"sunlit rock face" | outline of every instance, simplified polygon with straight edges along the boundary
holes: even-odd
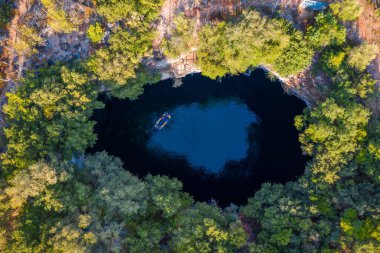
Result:
[[[172,117],[172,119],[166,127],[153,133],[147,144],[148,148],[152,150],[164,152],[172,155],[185,157],[191,166],[197,168],[204,169],[212,173],[219,173],[227,162],[239,161],[246,158],[249,146],[248,137],[248,129],[251,124],[259,124],[260,120],[255,114],[248,109],[247,105],[236,99],[233,100],[216,101],[205,104],[193,103],[176,107],[169,111]]]

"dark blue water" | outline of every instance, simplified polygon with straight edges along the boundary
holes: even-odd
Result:
[[[220,83],[198,75],[186,77],[181,87],[173,88],[170,80],[147,87],[143,95],[135,101],[101,98],[106,104],[105,109],[96,111],[93,118],[98,122],[94,129],[98,135],[98,142],[89,152],[106,150],[110,154],[122,158],[126,169],[141,177],[147,174],[162,174],[177,178],[183,182],[185,191],[189,192],[196,199],[202,201],[217,200],[222,207],[232,202],[236,204],[244,204],[264,182],[278,182],[283,183],[295,179],[303,173],[306,158],[302,156],[298,139],[298,134],[293,125],[295,115],[301,114],[305,104],[295,97],[286,95],[278,82],[272,82],[267,79],[263,71],[257,70],[250,77],[242,76],[226,78]],[[154,130],[154,123],[165,111],[173,115],[168,125],[161,130]]]
[[[228,161],[239,161],[246,158],[249,146],[248,139],[248,130],[250,125],[254,123],[258,125],[260,120],[255,114],[248,109],[247,105],[237,99],[228,99],[220,101],[214,101],[204,105],[197,103],[186,105],[181,105],[170,110],[172,118],[168,125],[159,131],[154,131],[148,141],[147,147],[153,152],[159,151],[177,156],[183,157],[188,160],[190,166],[196,168],[205,170],[211,173],[220,173]]]

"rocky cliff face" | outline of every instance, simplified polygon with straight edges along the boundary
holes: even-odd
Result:
[[[47,25],[46,14],[39,0],[20,0],[16,2],[17,9],[16,14],[9,26],[8,37],[1,42],[6,46],[2,56],[2,61],[7,63],[4,70],[6,74],[8,90],[24,74],[25,70],[38,67],[44,64],[60,61],[66,61],[78,58],[86,58],[95,50],[86,37],[86,31],[89,24],[93,22],[91,14],[93,10],[92,1],[88,0],[65,0],[62,6],[72,21],[76,23],[78,29],[74,32],[66,34],[56,33]],[[157,26],[157,36],[153,43],[153,56],[142,60],[152,70],[161,71],[163,79],[172,78],[178,80],[174,83],[179,84],[179,79],[191,73],[202,72],[197,65],[197,51],[196,47],[174,59],[168,59],[162,53],[160,45],[165,34],[170,34],[173,28],[173,18],[179,13],[183,12],[186,17],[194,19],[198,31],[203,24],[217,22],[239,14],[246,8],[253,7],[264,15],[271,16],[276,14],[290,21],[299,29],[304,30],[306,25],[310,23],[315,13],[299,7],[301,0],[165,0]],[[318,101],[323,99],[323,89],[329,81],[323,74],[312,75],[310,71],[311,67],[297,75],[285,78],[276,75],[283,83],[284,90],[299,97],[311,105]],[[353,41],[367,40],[372,43],[377,43],[380,47],[380,36],[375,36],[380,30],[380,18],[375,17],[373,8],[363,0],[363,5],[365,9],[364,15],[358,21],[346,24],[348,31],[349,39]],[[44,41],[43,45],[38,47],[38,52],[30,57],[15,54],[13,49],[17,36],[17,28],[23,23],[32,23]],[[377,58],[371,65],[370,70],[373,76],[379,78],[380,62]],[[376,103],[374,106],[380,110],[380,103]],[[314,63],[319,58],[317,53],[314,58]],[[261,66],[269,71],[271,66]],[[112,29],[113,24],[107,26]]]
[[[196,19],[197,31],[206,23],[212,23],[227,19],[233,16],[239,15],[245,9],[253,7],[264,15],[269,16],[273,16],[277,14],[293,23],[299,29],[304,30],[306,25],[313,17],[315,13],[299,8],[300,0],[215,0],[166,0],[163,6],[158,27],[158,34],[154,44],[154,57],[144,60],[150,68],[161,71],[163,79],[172,78],[178,79],[191,73],[202,72],[197,65],[197,49],[195,46],[190,53],[182,54],[179,58],[171,59],[165,58],[162,53],[160,47],[162,39],[165,35],[170,34],[173,27],[173,17],[183,12],[187,18]],[[259,66],[276,75],[282,82],[285,91],[289,93],[297,96],[304,100],[307,104],[312,105],[323,97],[323,96],[317,87],[327,80],[322,75],[316,78],[310,74],[310,68],[296,76],[285,78],[271,71],[270,66]],[[318,58],[317,54],[314,61]]]

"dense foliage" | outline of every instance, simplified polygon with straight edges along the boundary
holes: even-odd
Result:
[[[162,43],[164,50],[165,55],[171,58],[176,58],[183,54],[188,53],[191,49],[197,45],[197,41],[194,37],[195,33],[195,20],[188,18],[182,13],[174,17],[173,24],[173,30],[169,38],[164,38]]]
[[[15,169],[22,169],[43,158],[48,157],[51,153],[58,154],[66,158],[70,158],[77,153],[82,153],[87,147],[95,142],[96,138],[93,132],[94,122],[88,120],[95,108],[99,108],[103,105],[96,101],[98,91],[80,65],[66,66],[58,65],[42,69],[37,72],[28,74],[17,92],[7,94],[8,102],[3,108],[8,123],[4,130],[6,136],[8,140],[7,151],[1,155],[4,168]]]
[[[157,75],[153,73],[149,73],[141,69],[140,63],[144,57],[148,56],[151,52],[154,35],[151,27],[153,22],[157,19],[160,8],[162,4],[162,0],[135,1],[124,0],[120,1],[108,0],[100,0],[96,2],[98,9],[98,13],[103,16],[110,22],[119,22],[110,32],[110,37],[107,41],[107,47],[102,47],[96,51],[94,55],[90,58],[87,64],[90,71],[94,73],[97,77],[107,88],[114,95],[121,98],[129,98],[134,99],[142,92],[142,88],[146,81],[150,83],[157,81]],[[103,37],[104,33],[102,31],[100,22],[93,25],[91,25],[87,33],[91,41],[95,43],[100,41]]]
[[[345,42],[346,36],[346,30],[344,26],[339,22],[338,18],[334,16],[331,12],[325,13],[320,12],[316,17],[314,25],[309,27],[307,32],[308,38],[309,43],[316,49],[320,49],[329,45],[341,46]]]
[[[76,28],[74,24],[69,19],[67,14],[63,9],[61,5],[63,4],[59,1],[53,0],[41,0],[41,2],[46,9],[48,24],[54,31],[59,32],[68,33],[76,30]]]
[[[96,23],[91,25],[90,25],[87,31],[87,35],[91,41],[91,42],[96,43],[100,42],[103,38],[104,36],[104,32],[102,28],[100,23]]]
[[[272,20],[262,16],[256,11],[243,12],[242,18],[238,22],[220,23],[217,25],[207,25],[200,30],[199,39],[199,48],[198,52],[199,62],[203,74],[212,78],[222,77],[227,74],[237,74],[245,71],[250,67],[255,67],[260,65],[273,66],[276,71],[282,74],[287,75],[295,74],[302,70],[311,63],[312,52],[303,40],[302,34],[293,29],[288,28],[288,26],[279,20]]]
[[[97,50],[94,55],[90,60],[88,64],[89,68],[96,74],[99,80],[113,82],[122,85],[125,83],[126,79],[135,77],[135,71],[138,65],[149,48],[153,36],[148,36],[138,31],[132,32],[123,30],[119,28],[113,34],[109,41],[109,46]]]
[[[287,32],[290,36],[290,40],[288,46],[282,51],[280,55],[276,60],[273,65],[274,70],[282,76],[287,76],[296,74],[307,68],[311,63],[314,52],[311,48],[302,32],[295,29],[289,24],[287,27]]]
[[[352,21],[357,19],[361,14],[363,10],[363,9],[359,1],[360,0],[342,0],[344,1],[336,2],[331,4],[330,7],[333,13],[337,16],[343,21]]]
[[[194,202],[188,194],[181,192],[182,184],[178,181],[162,176],[147,176],[143,181],[132,175],[122,167],[121,161],[102,152],[86,157],[82,163],[59,163],[53,159],[51,163],[38,162],[21,172],[15,174],[4,191],[1,214],[4,219],[13,209],[28,213],[28,220],[18,220],[11,234],[6,230],[0,231],[8,241],[0,243],[3,252],[118,252],[122,251],[135,252],[147,252],[156,251],[169,246],[176,252],[195,252],[226,251],[244,246],[247,236],[238,217],[231,212],[223,211],[215,206]],[[164,246],[161,241],[166,241]]]
[[[8,0],[6,1],[1,1],[0,4],[0,29],[4,28],[6,25],[10,20],[13,14],[13,9],[12,5],[13,1]]]
[[[302,33],[298,31],[283,20],[272,20],[261,16],[257,11],[249,11],[244,13],[240,20],[236,22],[222,23],[212,26],[206,26],[201,29],[199,36],[199,53],[198,51],[199,63],[203,74],[212,78],[221,77],[227,74],[235,74],[243,72],[248,68],[263,65],[271,68],[282,76],[287,76],[296,74],[303,70],[311,64],[313,54],[313,50],[308,46]]]
[[[26,25],[20,25],[18,29],[19,33],[16,39],[14,46],[14,48],[18,55],[21,56],[26,55],[24,56],[29,56],[37,52],[37,51],[36,47],[43,44],[43,40],[35,29]]]
[[[162,0],[146,0],[142,1],[122,0],[96,0],[97,9],[98,13],[103,16],[106,17],[109,22],[116,22],[122,20],[126,21],[128,26],[136,27],[137,26],[143,26],[145,25],[140,23],[148,24],[156,19],[162,4]]]
[[[304,34],[281,20],[263,17],[256,11],[247,11],[239,18],[202,27],[197,41],[199,62],[204,74],[213,78],[243,72],[248,68],[264,64],[282,75],[295,74],[309,66],[316,49],[318,53],[316,68],[326,76],[328,90],[324,99],[295,119],[295,126],[300,132],[299,139],[304,153],[314,157],[306,166],[304,175],[298,180],[284,185],[267,183],[241,208],[231,205],[223,210],[213,203],[198,203],[182,190],[182,182],[163,176],[147,176],[141,180],[124,169],[120,160],[103,153],[85,155],[85,149],[93,144],[97,138],[93,132],[94,122],[90,121],[93,110],[103,106],[96,99],[101,86],[115,97],[135,99],[142,93],[144,84],[159,81],[159,75],[149,72],[140,61],[150,52],[153,35],[150,26],[157,16],[162,1],[97,0],[97,10],[105,19],[116,24],[110,32],[110,39],[105,41],[88,61],[51,65],[26,74],[17,89],[7,93],[8,103],[2,108],[6,118],[4,132],[7,142],[6,150],[1,156],[2,164],[0,184],[0,252],[241,252],[270,253],[285,252],[362,252],[375,253],[380,251],[380,124],[370,106],[374,97],[379,95],[373,79],[366,69],[375,56],[376,48],[372,45],[347,43],[343,21],[351,20],[357,7],[334,4],[331,9],[316,15],[315,21]],[[167,37],[166,46],[176,54],[193,46],[185,41],[194,31],[191,22],[180,15],[176,19],[173,35]],[[31,41],[19,51],[28,56],[41,41],[29,27]],[[91,27],[87,33],[94,44],[103,38],[103,23]],[[43,0],[48,15],[55,16],[50,8],[59,2]],[[63,20],[62,31],[70,31]],[[343,1],[346,5],[356,1]]]

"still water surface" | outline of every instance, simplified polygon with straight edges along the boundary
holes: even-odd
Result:
[[[213,199],[223,206],[232,202],[236,204],[244,204],[264,182],[286,182],[295,179],[302,174],[306,158],[301,153],[296,130],[293,125],[294,117],[302,112],[305,104],[295,97],[286,95],[278,82],[272,82],[267,79],[263,71],[255,70],[250,77],[242,76],[226,78],[220,83],[197,74],[183,79],[184,84],[178,88],[172,88],[169,80],[147,87],[144,94],[136,101],[100,98],[106,103],[105,109],[96,111],[93,118],[98,122],[94,129],[98,135],[98,142],[89,152],[106,150],[109,154],[117,156],[123,160],[126,169],[139,176],[144,176],[149,173],[166,175],[177,178],[183,182],[185,191],[189,192],[196,200],[205,201]],[[172,117],[167,126],[158,131],[154,129],[155,121],[165,112],[169,112]]]
[[[249,146],[248,139],[248,129],[253,124],[259,124],[259,118],[252,112],[248,108],[245,104],[237,100],[229,99],[225,101],[216,101],[203,105],[196,103],[176,107],[170,111],[172,119],[166,127],[158,131],[154,131],[148,141],[147,147],[153,152],[158,151],[183,157],[188,160],[190,166],[199,169],[204,169],[211,173],[219,173],[228,161],[239,161],[246,158]]]

